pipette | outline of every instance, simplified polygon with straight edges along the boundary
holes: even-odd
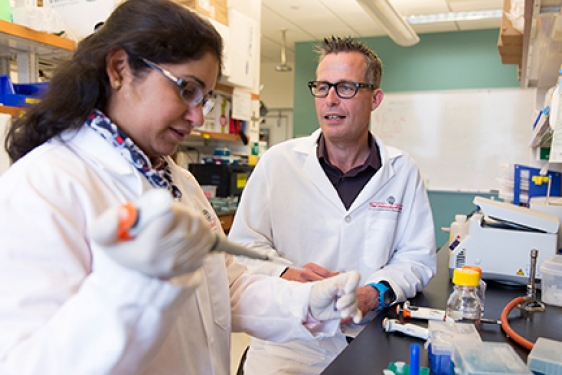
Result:
[[[256,251],[227,240],[227,238],[217,233],[213,233],[216,237],[215,242],[210,251],[225,252],[229,254],[239,256],[243,256],[254,259],[269,260],[269,257]]]
[[[404,318],[421,319],[425,320],[454,321],[454,319],[446,315],[445,310],[423,307],[411,306],[409,301],[403,302],[403,306],[397,305],[396,308],[396,312],[399,316],[401,312]],[[501,324],[501,320],[481,318],[480,321],[481,323],[490,324]]]
[[[404,318],[408,318],[430,320],[437,320],[444,321],[451,320],[451,318],[447,317],[444,310],[435,309],[423,307],[419,307],[411,306],[409,301],[404,301],[403,306],[397,305],[396,308],[396,312],[399,316],[401,312]]]
[[[144,194],[138,205],[131,202],[126,202],[119,206],[118,211],[118,221],[114,225],[108,224],[96,227],[96,240],[101,243],[108,244],[116,242],[129,240],[135,238],[146,225],[153,220],[169,211],[173,201],[171,196],[165,189],[154,189]],[[214,241],[210,251],[223,252],[238,256],[238,255],[261,260],[269,260],[268,256],[246,247],[228,241],[226,237],[214,231],[213,230]]]
[[[383,318],[382,325],[386,332],[400,332],[406,335],[416,337],[427,340],[428,336],[428,329],[417,325],[408,323],[404,324],[395,319]]]

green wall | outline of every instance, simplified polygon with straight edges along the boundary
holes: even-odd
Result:
[[[411,47],[400,47],[387,37],[359,38],[378,54],[383,63],[383,71],[381,87],[385,92],[421,91],[463,89],[520,87],[520,83],[517,79],[517,65],[502,65],[497,48],[499,29],[489,29],[448,33],[420,34],[420,43]],[[303,42],[295,44],[294,116],[293,137],[311,134],[318,127],[313,98],[310,94],[306,85],[308,81],[314,80],[317,63],[317,56],[314,50],[318,42]]]

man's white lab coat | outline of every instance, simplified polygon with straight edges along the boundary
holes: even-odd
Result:
[[[205,374],[228,375],[230,370],[230,331],[245,331],[262,338],[277,340],[320,337],[337,331],[337,321],[319,325],[313,334],[300,323],[306,319],[310,287],[293,283],[279,283],[277,278],[251,275],[230,256],[215,254],[207,256],[200,272],[166,281],[149,277],[116,264],[88,241],[87,230],[95,218],[106,209],[137,198],[151,187],[146,179],[111,146],[89,127],[82,127],[80,131],[65,134],[66,143],[58,140],[40,146],[16,163],[0,177],[0,375],[149,374]],[[170,161],[174,181],[183,193],[183,203],[204,213],[214,229],[221,230],[219,221],[193,176]]]
[[[382,166],[365,186],[347,211],[336,190],[326,175],[317,158],[317,141],[320,134],[319,130],[308,137],[290,140],[272,147],[260,159],[245,188],[229,235],[230,239],[268,254],[272,258],[277,258],[277,263],[247,260],[248,268],[259,273],[279,276],[286,266],[300,267],[312,261],[332,271],[358,270],[362,276],[361,285],[386,280],[390,283],[399,301],[412,297],[426,285],[436,272],[434,228],[431,209],[421,176],[413,160],[403,151],[384,145],[380,139],[375,138],[380,150]],[[311,374],[318,373],[347,345],[343,334],[336,337],[313,342],[294,341],[283,344],[268,343],[253,339],[246,363],[247,375],[282,374],[285,367],[288,373]],[[366,320],[373,317],[371,312]]]

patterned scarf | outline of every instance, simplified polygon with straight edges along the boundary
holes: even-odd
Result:
[[[160,155],[160,162],[157,168],[153,168],[149,159],[141,149],[128,137],[106,116],[100,110],[94,110],[85,123],[118,150],[120,154],[136,168],[141,173],[147,178],[151,185],[157,188],[167,188],[176,200],[180,200],[182,195],[181,191],[174,185],[170,168],[167,161]]]

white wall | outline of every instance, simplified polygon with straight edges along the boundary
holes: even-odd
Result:
[[[281,142],[292,137],[293,131],[293,114],[294,82],[294,70],[290,72],[278,72],[274,69],[278,63],[262,63],[260,73],[260,80],[262,87],[259,93],[260,99],[267,107],[269,112],[260,126],[260,129],[267,129],[269,132],[269,141],[268,146]]]
[[[289,108],[293,109],[294,85],[294,70],[290,72],[276,72],[275,68],[279,63],[262,63],[260,69],[260,80],[262,87],[259,93],[260,94],[260,98],[268,108],[281,108],[285,109]]]

